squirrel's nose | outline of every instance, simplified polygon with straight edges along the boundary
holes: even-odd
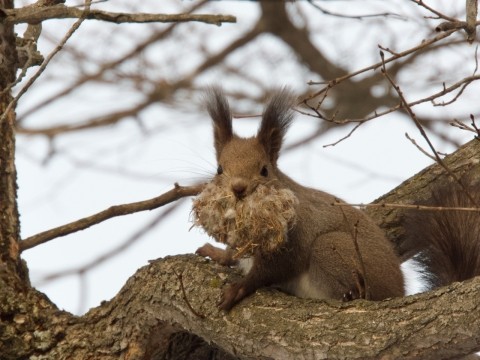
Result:
[[[245,197],[246,193],[247,186],[244,181],[238,180],[233,182],[232,181],[231,188],[235,196],[239,199]]]

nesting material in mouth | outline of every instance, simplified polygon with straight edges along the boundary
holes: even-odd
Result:
[[[194,199],[192,209],[194,226],[202,227],[208,235],[212,237],[218,242],[226,244],[236,251],[234,257],[238,258],[246,256],[252,256],[257,249],[264,254],[273,252],[282,246],[287,240],[287,233],[296,224],[296,216],[295,207],[298,203],[298,199],[291,190],[258,185],[253,192],[239,201],[228,188],[221,187],[212,182],[208,184],[200,194]]]

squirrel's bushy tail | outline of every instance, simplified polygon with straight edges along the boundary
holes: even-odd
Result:
[[[424,278],[429,288],[433,288],[446,285],[456,281],[462,281],[480,275],[480,212],[474,212],[455,210],[431,210],[426,211],[415,211],[407,216],[406,229],[408,242],[420,251],[415,258],[418,263],[425,268]],[[435,207],[456,207],[471,208],[480,206],[480,182],[467,186],[470,197],[466,194],[464,189],[457,184],[453,184],[433,191],[432,197],[428,202],[423,204]],[[471,198],[476,201],[473,205]]]

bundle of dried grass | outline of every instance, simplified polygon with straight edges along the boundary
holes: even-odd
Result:
[[[194,225],[202,227],[205,231],[217,241],[223,243],[236,250],[235,258],[252,255],[254,250],[258,248],[261,252],[266,253],[272,252],[286,242],[288,230],[292,228],[296,221],[295,205],[299,202],[292,191],[259,185],[253,193],[240,200],[235,197],[231,191],[212,183],[208,184],[205,188],[193,202]]]

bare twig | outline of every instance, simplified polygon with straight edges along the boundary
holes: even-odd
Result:
[[[360,119],[336,119],[334,115],[331,119],[326,117],[317,109],[308,104],[307,100],[303,100],[304,105],[314,112],[314,114],[299,110],[296,111],[307,116],[318,118],[330,122],[341,125],[349,123],[359,123],[347,135],[330,144],[324,145],[324,147],[330,146],[334,146],[350,137],[358,128],[361,125],[366,122],[376,119],[399,110],[404,106],[401,103],[379,112],[376,111],[370,115]],[[443,96],[459,88],[463,88],[475,81],[480,80],[480,75],[473,75],[464,78],[461,80],[447,87],[444,85],[441,90],[431,95],[408,103],[408,106],[413,107],[420,104],[428,102],[432,102],[433,104],[438,106],[440,103],[435,103],[434,100]],[[306,139],[298,142],[298,144],[303,144],[317,137],[321,133],[325,130],[317,131]],[[326,93],[325,91],[322,96],[322,100]],[[297,147],[295,143],[292,147]],[[447,103],[441,103],[443,104],[448,105]],[[451,103],[452,101],[447,102]]]
[[[194,310],[187,297],[186,294],[183,282],[183,273],[178,274],[174,269],[174,272],[178,279],[179,280],[182,293],[183,297],[184,300],[191,312],[197,317],[201,319],[205,319],[207,317],[204,315],[199,313],[195,310]]]
[[[350,73],[327,82],[323,88],[316,92],[304,98],[301,102],[313,111],[318,118],[337,124],[344,124],[353,122],[358,123],[348,134],[337,141],[333,143],[324,146],[334,146],[348,138],[359,128],[361,124],[398,110],[402,108],[401,104],[392,107],[381,112],[375,112],[368,116],[361,119],[345,119],[337,120],[335,116],[330,119],[326,118],[319,110],[318,107],[313,107],[307,103],[308,101],[318,96],[323,95],[319,103],[323,102],[329,90],[340,83],[360,74],[376,69],[382,66],[382,62],[387,63],[414,53],[421,49],[425,48],[453,34],[456,30],[443,33],[421,43],[421,44],[402,52],[396,52],[392,50],[388,50],[392,56],[387,59],[383,58],[382,61],[359,70]],[[480,79],[480,77],[473,76],[464,79],[460,82],[449,87],[427,98],[424,98],[410,104],[412,106],[425,102],[430,101],[447,93],[463,85],[466,87],[470,82]],[[325,84],[325,82],[316,82],[310,81],[308,85]],[[378,46],[382,49],[382,46]],[[315,115],[307,114],[311,116]]]
[[[376,207],[379,208],[389,208],[412,209],[424,211],[453,211],[476,212],[480,212],[480,207],[439,207],[422,205],[410,204],[383,203],[379,203],[363,204],[364,203],[351,204],[336,202],[331,203],[332,206],[339,206],[341,207],[346,206],[350,206],[362,208]]]
[[[126,215],[142,211],[155,209],[187,196],[193,196],[199,193],[203,188],[204,184],[187,187],[183,187],[176,184],[173,189],[159,196],[152,199],[133,203],[113,206],[105,210],[93,215],[47,231],[38,234],[21,241],[19,245],[22,252],[26,250],[54,239],[60,237],[85,229],[93,225],[97,224],[114,217]]]
[[[418,45],[407,50],[397,53],[388,58],[384,59],[384,62],[387,63],[394,61],[398,59],[414,53],[421,49],[428,47],[428,46],[448,37],[457,31],[455,29],[437,35],[430,39],[423,41]],[[342,76],[329,81],[327,86],[312,94],[305,98],[304,102],[313,98],[321,94],[337,84],[360,74],[367,72],[371,70],[375,70],[383,66],[381,61],[361,69]],[[307,84],[312,85],[316,85],[321,83],[311,81]]]
[[[61,134],[78,130],[88,129],[113,124],[126,117],[134,116],[151,104],[157,102],[167,99],[177,90],[190,86],[194,78],[208,69],[218,64],[230,54],[238,48],[248,43],[263,32],[260,22],[253,29],[234,41],[221,51],[209,57],[189,74],[173,83],[162,83],[156,84],[155,88],[146,95],[145,99],[131,109],[121,110],[109,115],[99,116],[88,121],[78,122],[74,122],[70,121],[66,124],[44,128],[26,128],[22,126],[17,126],[16,130],[21,134],[35,135],[39,134],[51,137]]]
[[[424,8],[436,15],[438,16],[436,17],[449,21],[449,22],[453,22],[457,21],[457,19],[450,17],[425,4],[423,0],[411,0],[411,1]]]
[[[109,12],[98,10],[90,10],[85,18],[117,23],[141,23],[160,22],[164,23],[179,22],[189,22],[193,21],[216,25],[220,25],[225,22],[232,23],[236,22],[236,17],[229,15],[195,14],[162,14],[140,13],[133,14]],[[4,21],[16,24],[23,23],[36,23],[51,19],[84,18],[84,10],[73,7],[68,7],[60,4],[55,6],[41,7],[29,7],[17,8],[12,10],[8,9],[3,10],[6,16],[3,20]]]
[[[405,20],[406,18],[398,14],[386,12],[384,13],[371,14],[359,15],[346,15],[338,13],[333,12],[326,9],[313,2],[313,0],[307,0],[312,6],[324,14],[341,18],[345,18],[362,20],[366,18],[383,17],[393,17],[398,19]]]
[[[461,87],[465,84],[470,83],[474,81],[480,80],[480,75],[475,75],[466,77],[450,86],[446,87],[444,86],[441,91],[439,91],[427,97],[421,98],[421,99],[409,102],[408,105],[411,107],[427,102],[432,102],[436,99],[441,97]],[[359,119],[348,119],[334,120],[333,122],[337,124],[356,123],[363,123],[380,117],[396,111],[402,108],[402,104],[398,104],[386,110],[380,112],[376,112],[369,116]],[[319,117],[314,115],[303,112],[301,114],[312,116]],[[320,118],[324,119],[323,117]]]
[[[81,86],[89,81],[100,78],[106,71],[117,67],[121,64],[127,61],[143,51],[150,45],[169,36],[180,23],[174,23],[161,31],[154,33],[145,40],[137,45],[130,51],[116,59],[103,64],[99,69],[91,74],[85,75],[66,88],[44,100],[38,104],[22,113],[22,117],[17,116],[17,122],[21,122],[22,119],[25,118],[35,111],[37,111],[56,100],[76,90]],[[192,13],[205,4],[206,0],[205,0],[193,5],[186,13]]]
[[[446,106],[451,104],[458,100],[458,99],[463,93],[466,88],[471,82],[465,82],[461,87],[457,94],[450,100],[448,101],[443,101],[439,103],[438,103],[433,100],[431,101],[434,107],[435,106]]]
[[[433,99],[431,101],[434,106],[444,106],[449,105],[456,101],[463,93],[467,86],[471,84],[471,83],[479,78],[476,74],[478,69],[478,46],[477,44],[475,51],[474,57],[475,65],[474,70],[471,76],[462,80],[463,84],[460,86],[460,90],[458,92],[452,99],[448,101],[444,101],[440,103],[436,103]],[[445,84],[444,85],[444,91],[446,91]]]
[[[440,157],[426,133],[418,119],[406,100],[400,88],[394,81],[391,77],[386,70],[386,66],[383,62],[384,58],[384,53],[380,50],[380,54],[382,61],[382,66],[381,70],[383,75],[384,75],[395,90],[400,98],[403,107],[413,121],[416,126],[426,141],[430,148],[437,162],[462,188],[472,204],[476,204],[475,200],[470,193],[463,182],[452,172]]]
[[[171,88],[175,86],[175,84],[164,89],[159,87],[146,94],[146,99],[129,109],[116,111],[107,115],[101,115],[93,118],[88,121],[76,123],[70,121],[69,123],[43,128],[28,128],[17,124],[16,129],[19,133],[27,135],[36,135],[40,134],[52,138],[58,135],[82,130],[96,128],[114,124],[124,118],[133,117],[146,108],[153,102],[156,100],[164,100],[165,96],[169,96]]]
[[[79,13],[78,19],[72,26],[64,37],[61,41],[42,63],[37,71],[22,88],[12,101],[8,105],[6,110],[0,120],[1,123],[4,119],[4,118],[9,111],[15,107],[19,100],[27,91],[40,76],[44,71],[54,56],[63,48],[66,43],[79,27],[86,18],[90,10],[91,0],[85,0],[85,6],[83,10],[76,10],[80,12]],[[34,7],[34,9],[38,9],[38,7]]]
[[[435,157],[434,157],[421,147],[419,146],[415,140],[408,135],[408,133],[405,133],[406,138],[416,147],[417,147],[418,150],[431,159],[435,161],[436,160]]]
[[[476,134],[475,137],[480,140],[480,130],[476,124],[473,114],[470,114],[471,124],[471,126],[465,124],[459,120],[457,119],[453,119],[453,121],[449,123],[452,126],[459,128],[459,129],[472,132]]]

